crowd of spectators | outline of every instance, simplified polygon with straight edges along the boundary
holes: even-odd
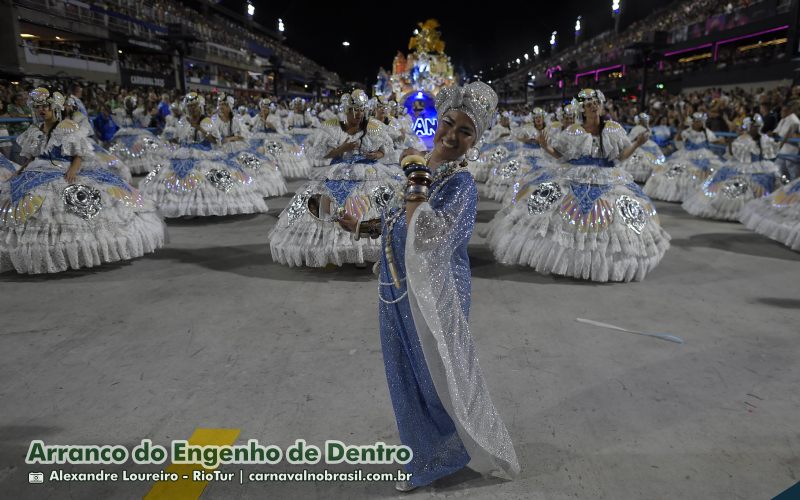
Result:
[[[648,34],[658,31],[668,31],[668,43],[676,43],[687,38],[696,38],[702,36],[715,29],[727,29],[753,21],[745,12],[752,12],[754,8],[771,1],[775,4],[769,9],[775,14],[787,11],[791,0],[681,0],[663,8],[654,10],[650,15],[633,23],[618,33],[608,31],[530,63],[518,67],[510,63],[506,65],[509,71],[539,74],[545,73],[546,69],[558,66],[567,68],[573,65],[579,68],[595,67],[609,63],[617,63],[621,60],[626,48],[645,40]],[[745,54],[733,50],[730,54],[726,53],[719,63],[724,66],[742,62],[750,62],[766,56],[761,50]],[[686,69],[675,67],[676,71],[682,71]]]
[[[750,117],[757,113],[761,115],[764,121],[763,133],[771,133],[787,110],[800,116],[800,84],[791,87],[759,88],[748,90],[741,88],[726,89],[714,88],[678,94],[671,94],[665,91],[660,91],[649,97],[646,111],[651,118],[651,126],[662,125],[678,130],[685,127],[693,113],[700,112],[707,114],[707,127],[714,132],[741,132],[745,118]],[[605,108],[607,117],[625,125],[633,125],[635,116],[640,112],[640,105],[634,100],[624,99],[616,100],[608,99]],[[519,114],[526,114],[532,109],[528,104],[501,108]],[[549,104],[544,107],[547,112],[555,114],[557,104]]]

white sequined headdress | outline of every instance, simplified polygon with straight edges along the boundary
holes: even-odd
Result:
[[[751,126],[756,125],[759,131],[763,128],[764,123],[763,119],[761,115],[757,113],[752,117],[746,117],[743,121],[742,125],[742,129],[746,131],[750,129]]]
[[[600,90],[590,89],[582,89],[571,103],[582,113],[583,111],[583,104],[587,102],[596,102],[602,107],[606,101],[604,94]]]
[[[182,102],[184,111],[192,104],[196,104],[200,107],[201,111],[205,111],[205,98],[201,95],[196,92],[190,92],[185,95]]]
[[[692,114],[692,120],[700,121],[704,124],[705,124],[707,120],[707,114],[703,112],[696,112]]]
[[[462,87],[455,86],[447,87],[440,90],[437,96],[435,105],[437,113],[440,117],[450,110],[457,110],[465,113],[472,121],[476,129],[477,134],[479,138],[489,125],[496,109],[498,98],[494,90],[488,85],[477,80]]]
[[[343,94],[341,100],[342,111],[345,112],[350,109],[355,109],[362,110],[368,106],[369,99],[364,91],[360,89],[356,89],[350,94]]]
[[[635,124],[640,124],[645,127],[649,126],[650,118],[650,116],[646,113],[640,113],[634,117],[634,120]]]
[[[61,114],[64,108],[65,100],[64,95],[56,91],[51,94],[47,88],[39,87],[29,93],[28,107],[41,106],[49,106],[52,110],[57,120],[61,120]],[[36,118],[36,114],[34,114],[34,121]]]

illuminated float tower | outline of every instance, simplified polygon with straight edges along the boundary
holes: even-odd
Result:
[[[418,23],[418,27],[411,38],[408,47],[411,52],[406,56],[399,51],[393,61],[391,77],[382,69],[374,89],[376,95],[393,94],[399,104],[403,105],[412,119],[415,132],[430,150],[438,121],[434,105],[434,98],[440,89],[455,83],[453,67],[449,58],[444,51],[445,43],[441,40],[440,25],[436,19],[429,19],[423,23]]]

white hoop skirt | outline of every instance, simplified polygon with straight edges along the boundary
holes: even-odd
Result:
[[[644,187],[645,194],[653,199],[674,202],[681,202],[700,187],[710,174],[722,167],[722,162],[717,155],[707,148],[695,148],[687,150],[681,150],[675,153],[663,164],[654,166],[653,170]]]
[[[87,168],[80,171],[74,184],[68,185],[64,178],[64,170],[44,160],[34,160],[20,175],[3,183],[0,189],[0,272],[12,270],[27,274],[50,273],[101,265],[105,263],[132,259],[154,251],[165,243],[165,225],[152,204],[142,197],[141,193],[109,170]]]
[[[682,206],[689,213],[699,217],[731,221],[738,221],[742,209],[747,202],[770,195],[775,189],[779,174],[778,166],[770,161],[760,161],[752,163],[734,162],[729,162],[706,180],[699,189],[686,198]]]
[[[109,152],[121,159],[134,175],[146,174],[154,169],[159,164],[163,164],[174,151],[173,147],[147,130],[135,128],[122,128],[112,138]]]
[[[197,216],[218,216],[266,212],[268,208],[258,187],[247,170],[236,161],[232,160],[223,151],[213,151],[194,145],[177,149],[170,160],[149,174],[141,184],[142,193],[148,198],[154,201],[160,212],[166,217]]]
[[[335,208],[342,208],[353,217],[364,221],[381,217],[382,208],[394,198],[402,195],[405,178],[399,168],[387,166],[378,162],[369,163],[361,159],[353,163],[340,163],[330,167],[324,179],[310,181],[301,187],[288,206],[280,215],[278,222],[269,235],[270,248],[273,261],[290,266],[324,267],[329,264],[340,266],[346,263],[376,262],[380,259],[381,251],[379,240],[366,237],[355,240],[352,234],[342,229],[338,224],[317,219],[308,211],[308,199],[315,195],[322,195],[330,198],[335,204]]]
[[[487,240],[497,260],[502,263],[530,266],[542,273],[549,273],[602,282],[611,281],[640,281],[658,264],[669,246],[669,235],[661,228],[656,211],[651,201],[622,169],[585,166],[573,166],[563,173],[545,172],[518,195],[518,202],[500,211],[490,224]]]
[[[746,204],[741,211],[740,220],[746,227],[758,233],[783,244],[796,251],[800,251],[800,177],[765,197],[756,199]]]

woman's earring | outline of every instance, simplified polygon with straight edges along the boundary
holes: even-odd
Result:
[[[472,147],[467,150],[466,155],[467,160],[472,161],[476,161],[478,160],[480,156],[480,152],[476,147]]]

